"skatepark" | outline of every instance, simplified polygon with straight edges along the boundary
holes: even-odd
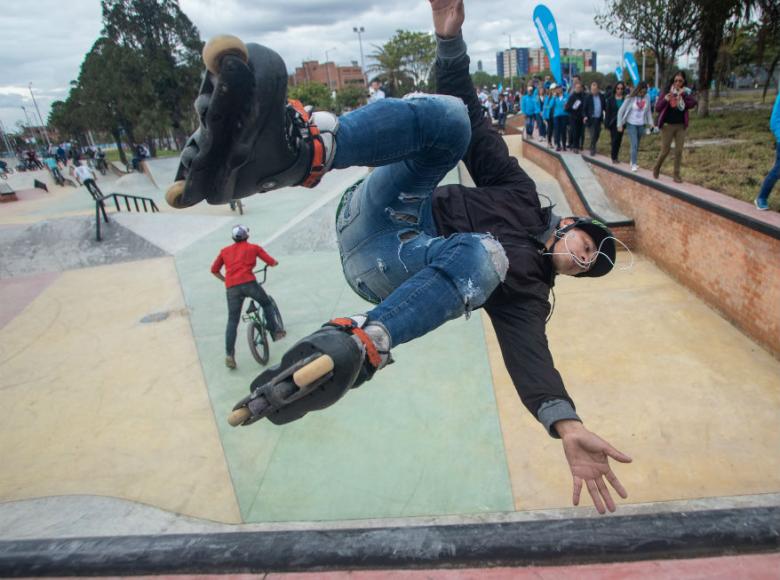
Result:
[[[99,179],[103,193],[123,193],[153,198],[160,212],[109,211],[101,242],[95,240],[95,203],[83,187],[55,187],[43,171],[10,175],[18,201],[0,204],[0,545],[0,569],[34,575],[331,570],[456,566],[554,565],[731,555],[712,569],[777,571],[780,503],[780,289],[780,217],[754,214],[750,205],[689,186],[664,183],[662,194],[713,215],[688,219],[680,231],[691,246],[653,238],[654,209],[642,176],[546,151],[509,136],[510,149],[562,215],[584,211],[610,216],[633,251],[618,254],[619,271],[601,280],[558,278],[548,336],[552,355],[585,424],[635,460],[613,468],[630,494],[611,516],[599,516],[586,495],[578,508],[571,507],[571,477],[560,446],[522,405],[504,366],[489,319],[479,310],[393,352],[396,362],[333,406],[282,427],[265,422],[232,429],[225,418],[261,368],[250,355],[241,323],[234,372],[224,367],[225,291],[208,269],[236,223],[249,225],[252,238],[280,262],[264,285],[281,310],[289,336],[270,347],[274,365],[287,347],[333,317],[363,312],[369,307],[344,282],[332,223],[343,191],[368,173],[367,167],[330,172],[317,189],[289,188],[244,199],[244,214],[204,203],[182,211],[167,207],[163,191],[173,180],[177,159],[150,160],[145,172]],[[731,219],[735,236],[751,236],[744,254],[725,238],[698,252],[695,237],[720,220]],[[728,264],[758,276],[753,289],[713,281]],[[450,172],[446,181],[470,183],[463,167]],[[601,197],[577,200],[582,191],[601,191]],[[739,319],[742,311],[757,313],[758,323]],[[33,177],[47,183],[49,192],[32,188]],[[192,558],[198,546],[212,558]]]

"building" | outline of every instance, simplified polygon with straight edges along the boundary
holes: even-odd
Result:
[[[545,70],[550,70],[550,62],[545,48],[513,48],[496,53],[497,76],[504,78],[510,78],[509,71],[513,72],[512,76],[519,77],[538,74]],[[570,62],[572,74],[578,74],[584,72],[595,72],[597,68],[597,52],[587,49],[577,49],[561,48],[561,61],[564,74],[568,75]]]
[[[355,60],[350,66],[338,66],[332,62],[320,63],[317,61],[304,61],[301,67],[296,67],[294,74],[290,76],[289,82],[292,86],[308,82],[316,82],[324,84],[334,90],[340,90],[347,86],[356,86],[362,88],[366,88],[365,78],[362,70]]]
[[[496,53],[497,76],[504,78],[510,78],[526,76],[529,71],[529,48],[517,48],[513,47]]]

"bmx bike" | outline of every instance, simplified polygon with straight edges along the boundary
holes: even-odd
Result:
[[[255,301],[250,299],[250,304],[242,318],[248,324],[247,329],[247,338],[250,350],[255,360],[261,365],[266,365],[269,359],[270,353],[268,324],[264,312]],[[274,310],[277,317],[277,323],[279,328],[283,328],[282,318],[274,300],[269,296]],[[260,270],[254,271],[257,273],[262,273],[262,280],[258,280],[258,284],[262,286],[265,282],[267,277],[267,265]]]

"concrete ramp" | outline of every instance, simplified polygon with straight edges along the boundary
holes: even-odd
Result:
[[[560,156],[565,167],[571,176],[573,184],[579,189],[580,197],[590,214],[608,225],[624,225],[632,223],[632,219],[621,212],[607,196],[601,184],[591,170],[587,162],[579,155],[565,154]]]

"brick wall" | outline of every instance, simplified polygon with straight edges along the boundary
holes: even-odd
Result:
[[[610,197],[621,211],[635,219],[634,236],[637,249],[724,315],[730,321],[780,358],[780,240],[741,223],[730,217],[721,215],[631,178],[594,165],[593,170]],[[525,147],[526,154],[533,148]]]

